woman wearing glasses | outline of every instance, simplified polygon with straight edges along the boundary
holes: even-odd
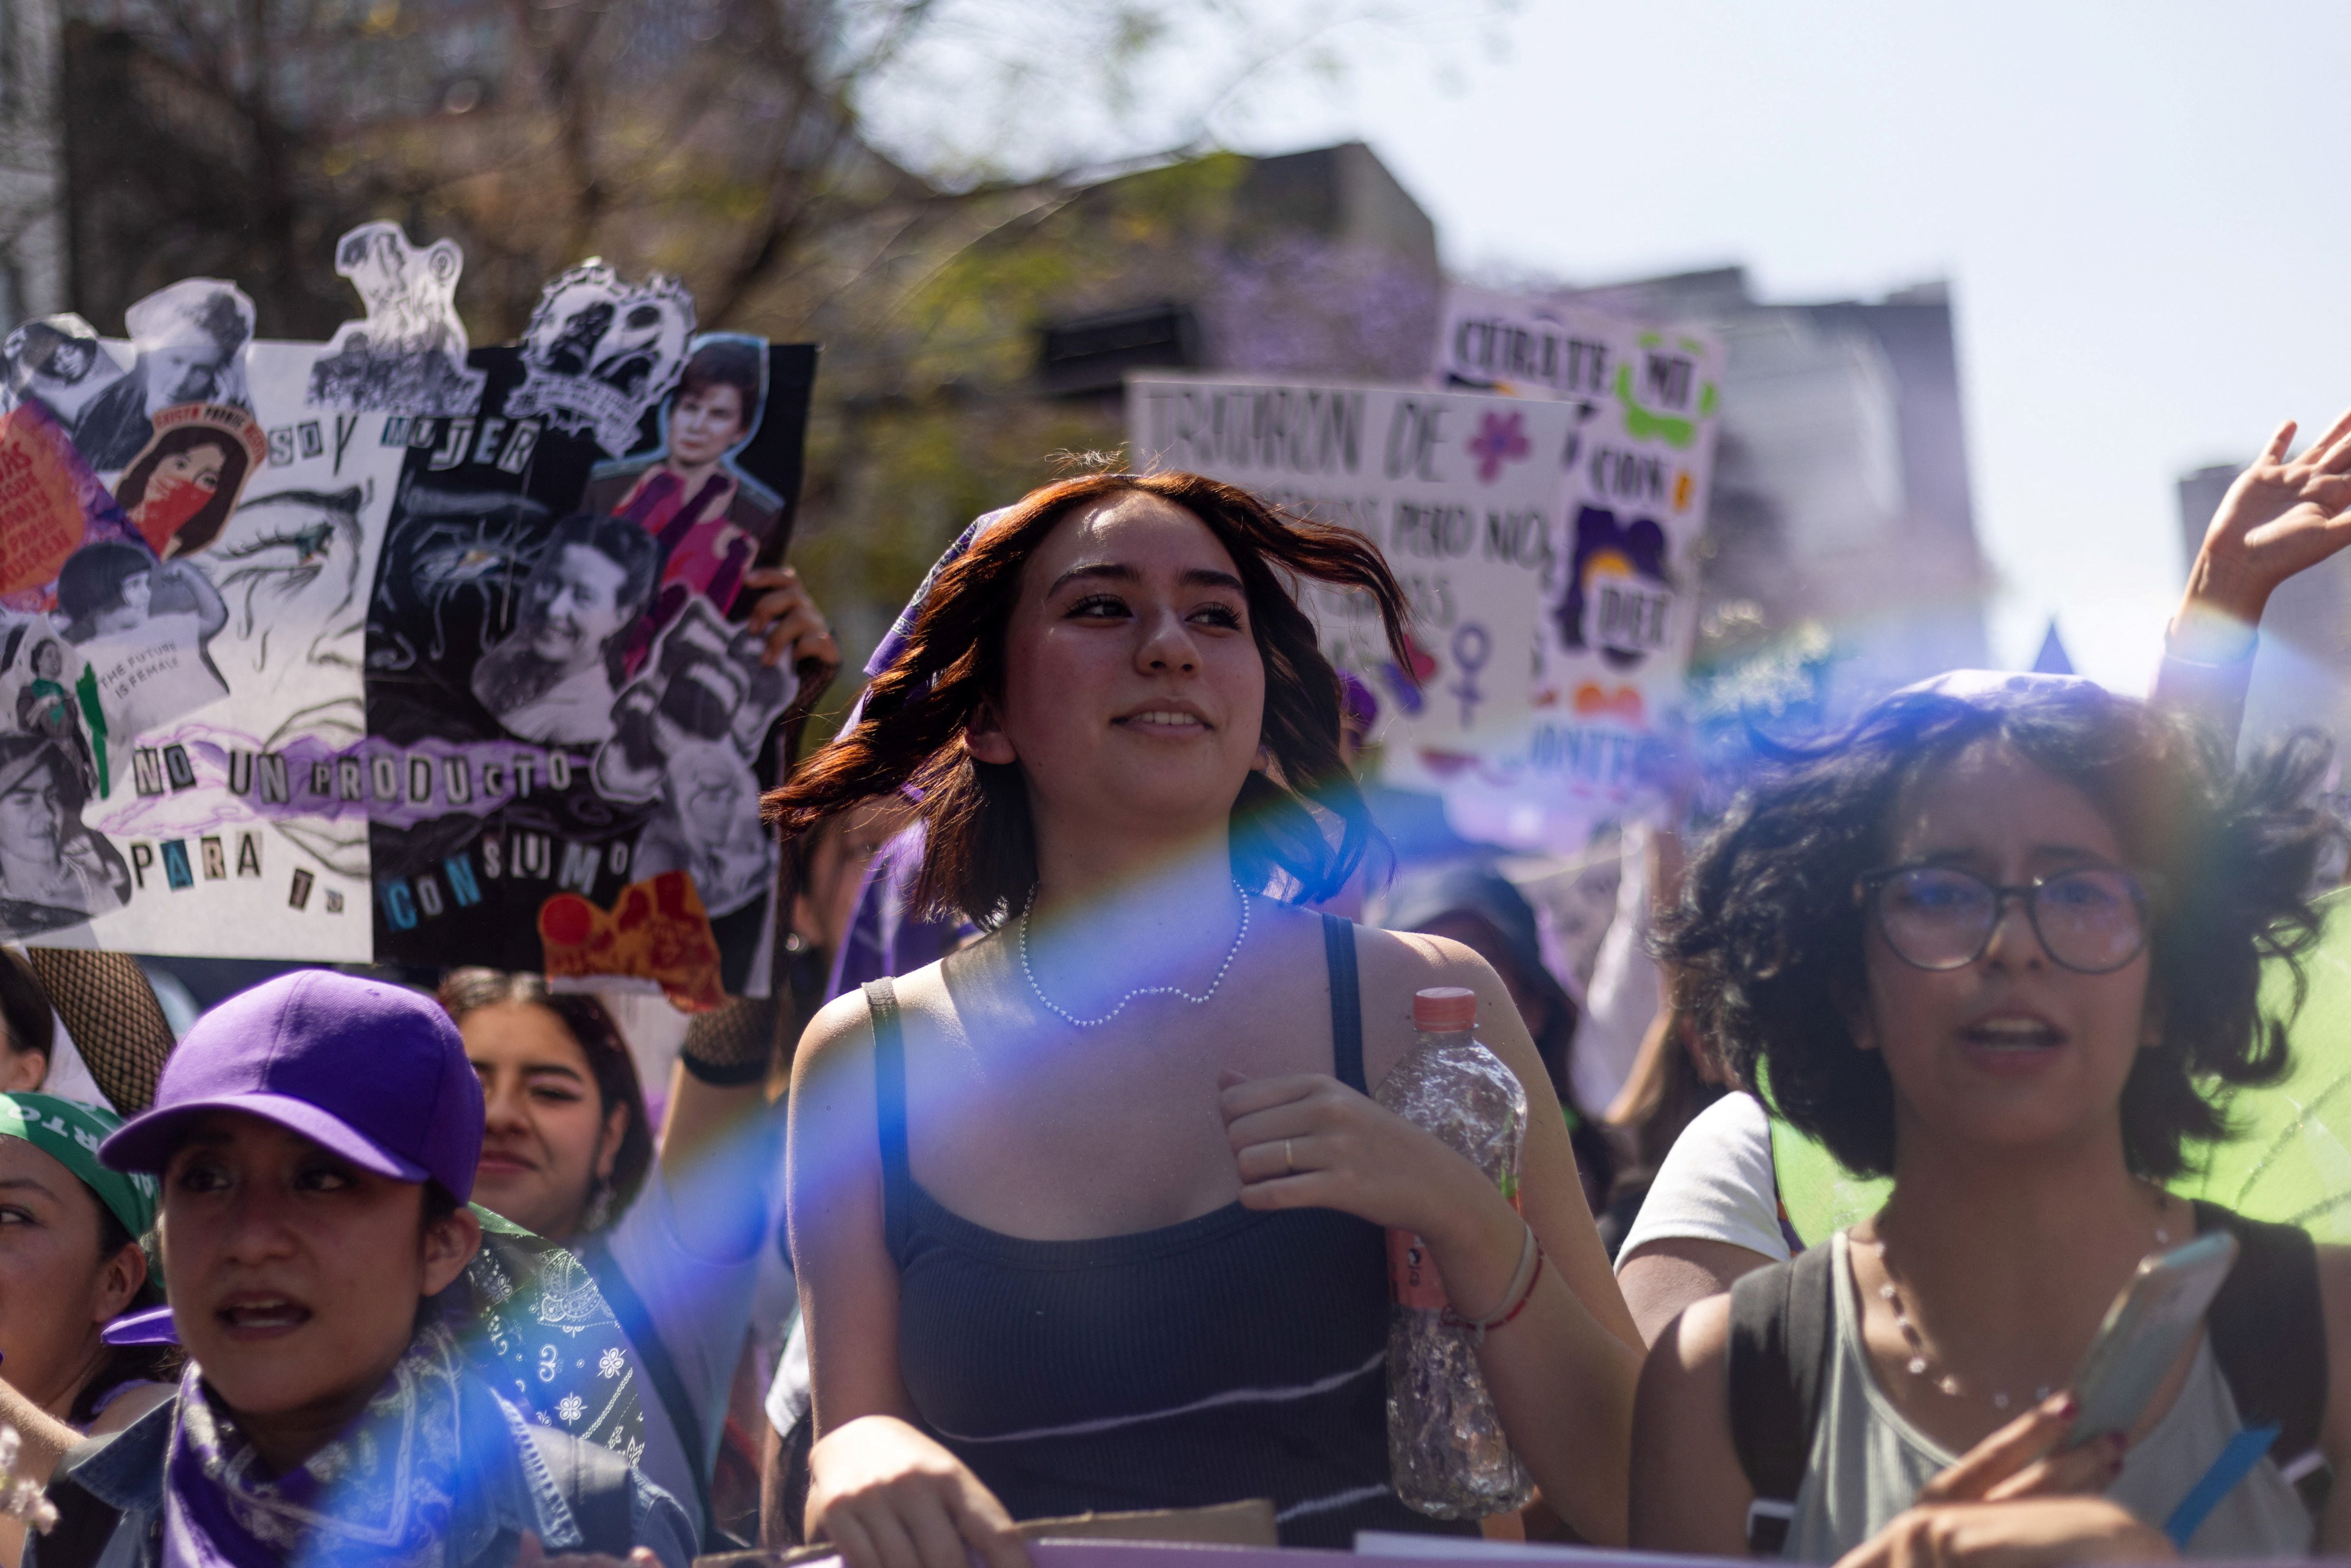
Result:
[[[2318,1390],[2304,1448],[2253,1460],[2197,1519],[2184,1510],[2258,1414],[2205,1337],[2183,1353],[2132,1433],[2069,1448],[2071,1380],[2109,1303],[2143,1259],[2219,1227],[2305,1283],[2262,1307],[2312,1340],[2293,1377],[2351,1379],[2351,1254],[2167,1195],[2188,1143],[2223,1134],[2216,1094],[2283,1071],[2283,1033],[2255,1012],[2263,955],[2297,949],[2314,928],[2304,894],[2327,829],[2305,801],[2325,766],[2324,748],[2303,741],[2241,776],[2189,722],[2067,676],[1949,676],[1885,700],[1836,745],[1792,764],[1744,801],[1695,862],[1664,943],[1741,1082],[1767,1082],[1772,1107],[1856,1173],[1894,1177],[1885,1207],[1814,1251],[1687,1308],[1656,1343],[1637,1400],[1631,1527],[1635,1546],[1682,1552],[1769,1550],[1815,1562],[2075,1561],[2095,1557],[2305,1555],[2351,1543],[2351,1487],[2317,1515],[2292,1482],[2295,1472],[2351,1458],[2351,1385]],[[1761,1322],[1790,1346],[1816,1345],[1807,1430],[1782,1434],[1804,1462],[1779,1499],[1759,1481],[1757,1432],[1781,1420],[1734,1363],[1733,1335]],[[1796,1324],[1809,1280],[1818,1290],[1813,1339]]]

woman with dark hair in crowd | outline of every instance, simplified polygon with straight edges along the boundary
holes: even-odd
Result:
[[[2206,726],[2226,748],[2236,745],[2254,661],[2258,628],[2271,595],[2288,580],[2328,559],[2351,540],[2351,412],[2299,455],[2288,455],[2296,425],[2289,420],[2274,433],[2262,457],[2237,477],[2215,512],[2170,627],[2151,701]],[[1782,1202],[1774,1155],[1775,1129],[1754,1092],[1721,1094],[1700,1112],[1666,1154],[1618,1260],[1619,1282],[1646,1339],[1653,1343],[1684,1308],[1826,1233],[1828,1220]],[[1711,1073],[1721,1068],[1711,1042],[1698,1040]]]
[[[27,1092],[39,1090],[48,1076],[54,1035],[54,1022],[48,999],[26,961],[12,951],[0,948],[0,1092]]]
[[[160,1282],[152,1278],[141,1239],[152,1224],[155,1196],[152,1179],[108,1170],[97,1160],[97,1145],[122,1124],[120,1118],[105,1110],[37,1092],[0,1093],[0,1421],[15,1427],[24,1442],[15,1473],[43,1481],[80,1436],[117,1431],[169,1396],[178,1357],[173,1346],[105,1344],[100,1331],[122,1313],[161,1304]],[[17,1521],[0,1518],[0,1561],[15,1563],[22,1544]]]
[[[576,1251],[596,1280],[636,1352],[646,1430],[643,1467],[693,1518],[697,1541],[705,1538],[712,1471],[749,1312],[751,1286],[768,1210],[761,1140],[740,1137],[761,1112],[774,1021],[765,1004],[741,1004],[695,1020],[672,1083],[659,1152],[630,1048],[603,1004],[592,997],[552,992],[542,977],[469,967],[447,975],[440,991],[483,1088],[486,1122],[475,1198],[491,1211]]]
[[[576,1551],[684,1567],[693,1548],[675,1503],[615,1454],[526,1417],[473,1371],[445,1305],[482,1241],[481,1224],[467,1207],[482,1137],[482,1094],[455,1029],[439,1007],[404,988],[309,969],[249,989],[204,1016],[165,1065],[154,1106],[108,1137],[99,1154],[110,1169],[160,1176],[163,1262],[174,1328],[191,1360],[175,1396],[107,1439],[77,1448],[50,1488],[61,1518],[31,1554],[39,1565],[269,1567],[293,1560],[413,1562],[488,1568]]]
[[[162,1303],[162,1286],[144,1249],[155,1209],[153,1183],[107,1169],[95,1156],[99,1142],[122,1122],[117,1112],[145,1108],[172,1043],[169,1025],[144,975],[128,954],[38,947],[26,958],[0,949],[0,1019],[6,1030],[5,1068],[15,1081],[0,1098],[0,1420],[16,1427],[23,1441],[16,1473],[42,1481],[79,1437],[119,1429],[167,1396],[180,1360],[174,1345],[102,1343],[100,1332],[110,1322]],[[50,1046],[60,1018],[78,1046],[87,1077],[116,1109],[31,1091],[50,1078]],[[21,1526],[0,1515],[0,1563],[16,1562]]]
[[[2329,825],[2307,802],[2326,765],[2324,748],[2300,742],[2243,774],[2190,722],[2071,677],[1961,674],[1886,698],[1838,741],[1800,755],[1748,795],[1698,856],[1661,943],[1732,1071],[1853,1173],[1894,1177],[1891,1199],[1871,1218],[1687,1310],[1656,1344],[1642,1381],[1634,1465],[1633,1541],[1648,1549],[1722,1553],[1784,1536],[1783,1554],[1806,1561],[1904,1562],[2005,1553],[2003,1560],[2291,1555],[2351,1543],[2351,1490],[2317,1519],[2291,1482],[2308,1467],[2351,1461],[2351,1253],[2165,1193],[2189,1144],[2224,1132],[2217,1097],[2283,1071],[2284,1032],[2256,1009],[2263,959],[2301,950],[2315,928],[2305,892]],[[2072,1378],[2111,1301],[2146,1257],[2212,1229],[2233,1232],[2244,1251],[2209,1321],[2131,1433],[2068,1448]],[[2287,1433],[2202,1515],[2187,1511],[2241,1428],[2274,1417]],[[1739,1364],[1733,1344],[1785,1344],[1767,1404]],[[1818,1355],[1809,1432],[1757,1413],[1784,1411]],[[2308,1396],[2303,1409],[2273,1408],[2280,1372]]]
[[[1012,1518],[1271,1497],[1284,1542],[1347,1543],[1359,1528],[1429,1529],[1390,1489],[1384,1373],[1388,1310],[1383,1226],[1422,1234],[1458,1311],[1489,1323],[1479,1362],[1513,1444],[1553,1506],[1590,1540],[1620,1540],[1635,1334],[1607,1273],[1544,1066],[1493,969],[1455,943],[1357,928],[1296,907],[1342,886],[1376,832],[1340,755],[1340,685],[1290,584],[1302,577],[1369,594],[1402,661],[1404,601],[1378,552],[1350,529],[1282,518],[1240,490],[1193,475],[1081,476],[1046,486],[971,532],[924,595],[902,655],[872,684],[859,722],[768,800],[788,834],[913,784],[926,832],[917,913],[973,918],[992,934],[931,967],[831,1003],[803,1036],[792,1090],[789,1209],[813,1365],[816,1436],[805,1524],[859,1568],[961,1568],[967,1546],[996,1565],[1021,1560]],[[1432,985],[1475,988],[1481,1036],[1515,1069],[1529,1099],[1522,1218],[1477,1168],[1368,1095],[1412,1044],[1411,998]]]

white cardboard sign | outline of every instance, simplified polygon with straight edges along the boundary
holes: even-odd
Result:
[[[1355,528],[1380,545],[1413,605],[1416,684],[1395,665],[1367,608],[1318,589],[1310,601],[1332,660],[1364,682],[1380,702],[1387,779],[1401,787],[1447,792],[1482,772],[1506,783],[1510,759],[1524,751],[1531,718],[1539,610],[1556,591],[1562,485],[1561,464],[1575,413],[1562,403],[1405,388],[1150,374],[1128,382],[1129,435],[1139,468],[1191,470],[1232,483],[1293,512]]]
[[[1593,821],[1621,809],[1636,789],[1639,750],[1678,707],[1697,624],[1698,558],[1716,434],[1723,346],[1701,330],[1655,328],[1569,303],[1458,287],[1451,290],[1438,337],[1435,379],[1449,385],[1480,385],[1570,411],[1572,423],[1563,440],[1556,570],[1539,612],[1531,719],[1521,748],[1448,790],[1448,812],[1464,833],[1495,841],[1565,848],[1580,843]]]

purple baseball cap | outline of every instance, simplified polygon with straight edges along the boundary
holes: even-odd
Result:
[[[99,1146],[99,1159],[113,1169],[162,1172],[189,1122],[211,1111],[238,1111],[274,1122],[379,1175],[407,1183],[437,1180],[462,1202],[471,1197],[484,1132],[485,1099],[455,1025],[435,1000],[398,986],[313,968],[283,976],[225,1000],[199,1019],[166,1061],[152,1109],[127,1123]]]

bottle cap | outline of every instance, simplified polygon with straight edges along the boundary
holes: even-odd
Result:
[[[1423,1031],[1438,1032],[1468,1030],[1475,1025],[1477,1011],[1476,993],[1471,989],[1457,987],[1421,988],[1414,997],[1414,1019],[1416,1029]]]

